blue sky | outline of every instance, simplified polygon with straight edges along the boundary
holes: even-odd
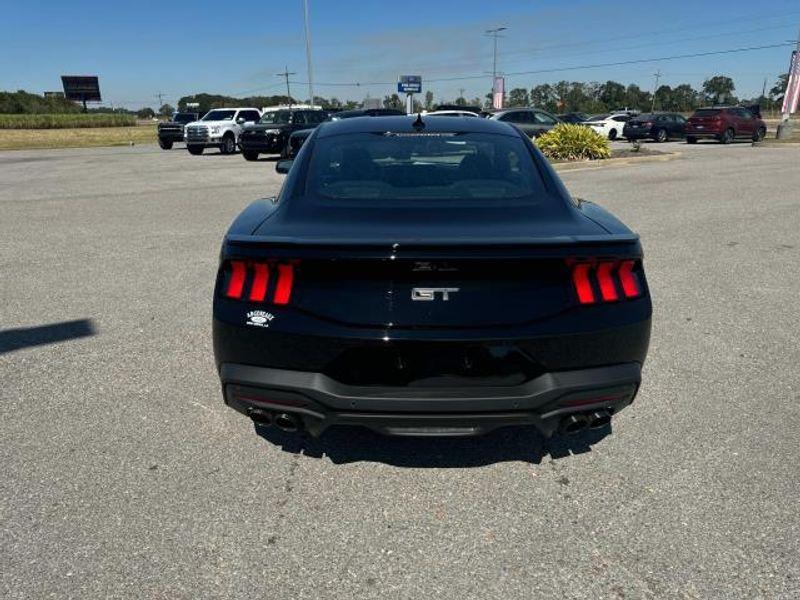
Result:
[[[437,100],[452,100],[462,87],[467,98],[486,94],[490,85],[491,43],[481,32],[496,25],[509,27],[500,43],[499,69],[506,72],[553,71],[508,76],[507,89],[561,80],[600,81],[611,79],[652,88],[654,71],[660,69],[663,83],[674,85],[685,82],[699,86],[706,77],[719,73],[733,76],[739,96],[759,95],[765,76],[769,87],[788,67],[790,47],[631,65],[563,70],[572,67],[774,44],[794,39],[800,26],[800,0],[778,0],[759,4],[750,0],[638,1],[634,3],[577,0],[573,2],[504,0],[421,1],[309,0],[317,96],[357,99],[390,93],[399,74],[422,74],[424,90],[431,89]],[[180,96],[201,91],[235,95],[281,93],[285,88],[276,74],[287,66],[294,75],[293,96],[307,98],[305,50],[303,40],[302,0],[243,2],[132,3],[109,1],[14,0],[3,9],[3,36],[0,40],[0,89],[59,90],[61,74],[99,74],[105,101],[133,108],[157,104],[155,93],[163,92],[165,101],[175,103]],[[457,76],[478,77],[448,82],[430,80]],[[357,87],[322,84],[380,82]]]

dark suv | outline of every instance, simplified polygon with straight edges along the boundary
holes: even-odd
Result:
[[[165,150],[170,150],[175,142],[184,142],[184,129],[186,124],[197,121],[199,117],[199,113],[189,112],[176,112],[172,117],[170,121],[158,123],[158,138],[160,147]]]
[[[294,130],[313,128],[328,118],[328,113],[322,110],[302,109],[280,109],[280,110],[264,113],[259,122],[245,127],[239,138],[239,145],[245,159],[249,161],[257,160],[260,153],[278,153],[286,157],[286,148],[289,137]]]
[[[633,140],[649,138],[659,142],[665,142],[672,138],[684,138],[687,120],[679,113],[646,113],[634,117],[625,123],[622,136],[629,140]]]
[[[493,112],[487,116],[487,118],[513,124],[523,131],[527,135],[533,138],[547,132],[561,122],[557,117],[543,110],[531,108],[510,108]]]
[[[714,138],[724,144],[732,143],[736,138],[744,138],[755,141],[762,141],[766,134],[766,123],[761,119],[759,107],[712,107],[697,109],[694,114],[690,117],[686,127],[686,138],[688,143],[692,144],[701,138]]]

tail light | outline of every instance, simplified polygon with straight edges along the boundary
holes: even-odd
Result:
[[[295,262],[250,262],[235,260],[224,263],[222,272],[221,292],[225,297],[236,300],[246,300],[252,302],[271,302],[277,305],[286,305],[290,303],[294,280]]]
[[[571,263],[572,282],[579,304],[588,305],[600,302],[612,302],[625,299],[631,299],[639,297],[642,293],[639,277],[635,269],[637,260],[604,261],[584,261]]]

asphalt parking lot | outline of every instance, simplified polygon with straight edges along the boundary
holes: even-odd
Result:
[[[638,402],[616,418],[611,436],[545,441],[530,430],[505,430],[485,438],[461,440],[386,439],[358,430],[339,430],[311,442],[277,433],[260,438],[246,418],[223,406],[210,348],[211,295],[220,239],[231,220],[249,200],[276,193],[281,181],[271,161],[248,163],[240,157],[143,147],[0,153],[0,461],[0,597],[11,598],[542,598],[800,598],[800,354],[797,300],[800,290],[800,148],[669,144],[663,148],[684,152],[677,160],[566,172],[562,175],[571,192],[607,206],[642,235],[655,313],[650,356]]]

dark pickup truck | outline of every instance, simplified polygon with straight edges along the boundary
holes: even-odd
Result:
[[[173,115],[172,120],[158,123],[158,138],[160,147],[165,150],[170,150],[175,142],[184,142],[184,128],[186,124],[199,120],[199,114],[191,112],[178,112]]]
[[[258,159],[259,154],[276,154],[287,155],[287,144],[289,137],[294,130],[313,128],[328,118],[329,113],[323,110],[301,109],[282,109],[264,113],[262,117],[258,123],[244,127],[239,137],[239,144],[243,157],[250,162]]]

